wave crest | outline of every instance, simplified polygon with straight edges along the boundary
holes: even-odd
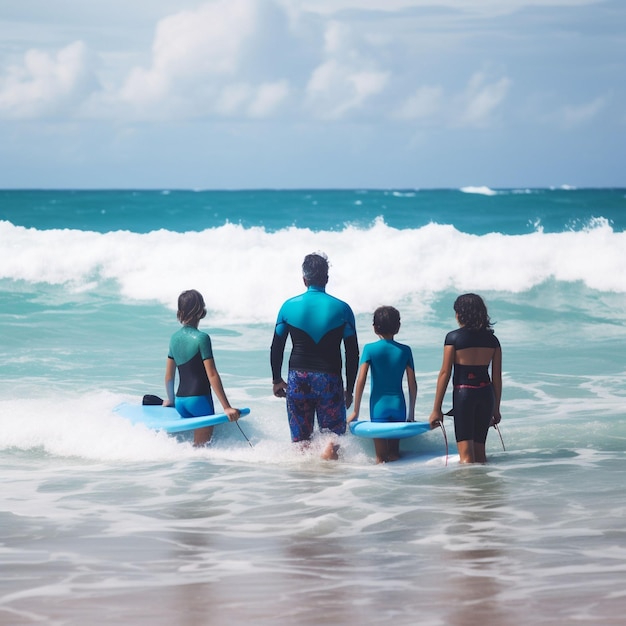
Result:
[[[4,252],[0,260],[0,279],[59,285],[68,291],[95,290],[113,282],[126,300],[159,301],[172,309],[181,290],[193,287],[202,291],[212,312],[231,321],[272,322],[281,301],[303,290],[300,269],[303,256],[314,250],[324,250],[332,263],[328,291],[351,303],[356,313],[366,313],[383,303],[418,302],[444,291],[495,291],[521,293],[549,280],[580,282],[597,291],[626,293],[626,232],[615,233],[606,219],[593,220],[584,230],[553,233],[535,232],[523,235],[490,234],[479,236],[460,232],[452,226],[432,223],[419,229],[394,229],[379,219],[367,228],[349,226],[340,231],[314,231],[292,227],[273,232],[231,224],[198,232],[180,233],[163,230],[142,234],[121,231],[102,234],[75,230],[35,230],[0,222],[0,236]]]

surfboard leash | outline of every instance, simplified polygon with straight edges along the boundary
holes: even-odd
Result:
[[[239,430],[245,439],[248,443],[251,448],[253,448],[253,444],[250,441],[248,437],[247,437],[239,424],[239,423],[238,419],[235,423],[239,429]]]
[[[442,430],[445,444],[446,454],[445,466],[449,465],[448,464],[448,441],[446,431],[444,426],[443,419],[440,423],[440,426]]]
[[[506,451],[506,449],[500,429],[497,423],[494,423],[490,425],[493,426],[497,432],[499,436],[502,445],[503,451]],[[449,412],[444,413],[444,417],[447,416],[454,417],[454,410],[453,408],[448,411]],[[443,420],[440,421],[441,425],[443,429]],[[446,440],[446,448],[447,446],[447,438]],[[444,431],[444,438],[445,436],[445,429]]]
[[[503,449],[503,451],[506,451],[505,445],[503,440],[501,432],[499,428],[498,424],[494,423],[493,426],[496,430],[497,431],[500,438]]]

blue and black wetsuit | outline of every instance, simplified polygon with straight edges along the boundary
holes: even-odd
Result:
[[[173,359],[178,369],[179,377],[179,384],[175,399],[175,407],[182,417],[191,417],[215,414],[210,384],[204,365],[204,360],[213,358],[211,341],[209,335],[191,326],[184,326],[171,336],[168,358]]]
[[[411,347],[401,344],[391,339],[382,339],[378,341],[364,346],[360,362],[369,364],[371,371],[370,378],[371,382],[370,401],[370,420],[377,422],[406,421],[406,404],[402,386],[403,379],[407,366],[414,370],[414,363]]]
[[[489,365],[463,365],[455,363],[453,377],[453,406],[456,441],[463,441],[469,440],[485,444],[494,410],[495,398],[493,387],[489,374]],[[453,346],[457,351],[469,348],[500,348],[499,341],[491,329],[472,330],[464,327],[447,333],[444,344]]]
[[[316,413],[320,429],[327,429],[339,434],[345,432],[346,422],[346,410],[343,390],[341,346],[343,341],[345,351],[346,389],[352,393],[357,375],[359,353],[354,314],[346,303],[326,293],[323,287],[309,286],[306,292],[285,302],[279,311],[272,343],[270,357],[273,381],[280,382],[285,347],[288,336],[292,338],[292,349],[289,361],[289,370],[287,394],[287,407],[292,441],[309,440],[313,430],[313,421]]]

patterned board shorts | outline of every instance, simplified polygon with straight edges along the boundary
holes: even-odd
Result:
[[[346,429],[346,410],[342,379],[340,375],[321,372],[311,372],[296,370],[289,370],[287,393],[287,410],[292,442],[310,440],[314,426],[314,419],[316,414],[320,430],[327,430],[337,434],[344,434]]]

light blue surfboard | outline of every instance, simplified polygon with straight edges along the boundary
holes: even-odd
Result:
[[[171,434],[193,430],[204,427],[225,423],[229,421],[228,417],[225,413],[187,418],[182,418],[175,408],[156,405],[146,405],[123,403],[115,407],[114,411],[134,424],[140,423],[154,430],[161,430]],[[238,410],[242,416],[250,413],[250,408],[242,408]]]
[[[422,434],[431,430],[429,422],[373,422],[365,420],[359,420],[348,423],[351,433],[357,436],[367,438],[394,439],[402,439],[411,437]]]

